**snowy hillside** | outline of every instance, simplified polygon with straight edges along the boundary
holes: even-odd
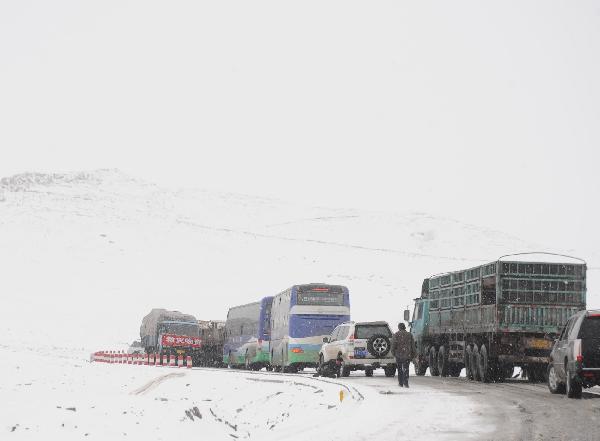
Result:
[[[142,316],[153,307],[173,308],[193,314],[202,319],[224,318],[228,307],[272,295],[293,284],[318,281],[344,284],[350,287],[353,319],[398,321],[404,308],[419,294],[422,278],[435,273],[464,268],[508,253],[539,249],[552,250],[552,244],[532,244],[504,233],[422,213],[402,212],[380,212],[300,206],[281,201],[237,194],[168,189],[127,176],[113,169],[69,174],[22,174],[0,180],[0,286],[3,309],[11,311],[0,324],[0,330],[10,342],[83,348],[89,350],[123,344],[136,338]]]

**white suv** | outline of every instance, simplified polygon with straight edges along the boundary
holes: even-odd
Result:
[[[372,322],[354,322],[350,321],[341,324],[334,329],[330,336],[323,338],[323,344],[319,353],[319,371],[323,374],[330,372],[336,372],[338,376],[347,377],[352,370],[364,370],[366,376],[372,376],[374,369],[383,368],[386,376],[391,377],[395,375],[396,365],[395,359],[390,352],[391,346],[392,333],[387,322],[382,321]]]

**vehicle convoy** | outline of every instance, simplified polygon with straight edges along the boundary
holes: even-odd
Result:
[[[464,366],[468,378],[481,381],[500,381],[512,375],[515,366],[522,367],[530,381],[543,381],[546,374],[552,342],[570,317],[586,307],[586,263],[577,259],[562,255],[560,260],[570,260],[570,263],[532,262],[519,261],[522,257],[505,260],[508,256],[504,256],[495,262],[460,271],[433,276],[423,281],[421,297],[416,299],[410,327],[417,347],[415,370],[417,375],[424,375],[428,367],[432,376],[458,376]]]
[[[230,308],[228,312],[225,327],[225,339],[222,352],[223,362],[230,367],[245,367],[246,369],[259,370],[265,367],[269,368],[269,347],[272,297],[265,297],[261,301]]]
[[[600,385],[600,310],[594,311],[581,311],[570,318],[564,327],[559,337],[555,342],[550,357],[550,362],[548,366],[548,388],[553,393],[566,393],[569,398],[580,398],[582,394],[582,389]]]
[[[163,309],[152,309],[150,313],[143,318],[140,331],[141,344],[147,354],[157,353],[171,357],[175,356],[179,357],[192,356],[193,363],[197,365],[202,357],[201,349],[202,347],[202,341],[200,337],[200,327],[195,317],[191,315],[182,313],[178,311],[170,311]]]
[[[386,376],[390,377],[394,376],[396,367],[395,357],[390,353],[392,333],[387,322],[382,321],[374,322],[354,322],[350,321],[341,324],[334,329],[330,336],[323,338],[323,344],[319,354],[319,372],[336,370],[339,376],[346,377],[354,370],[363,370],[366,376],[372,376],[375,369],[383,368]]]
[[[290,372],[296,372],[307,367],[317,367],[323,338],[329,336],[332,331],[340,324],[350,320],[349,290],[345,286],[316,283],[301,285],[295,285],[276,295],[273,299],[271,317],[271,338],[269,348],[271,366],[277,371]]]

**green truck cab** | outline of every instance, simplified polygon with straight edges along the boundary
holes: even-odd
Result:
[[[429,277],[423,281],[421,295],[415,302],[410,329],[417,347],[417,355],[414,361],[416,375],[424,375],[428,368],[432,376],[458,376],[464,367],[468,378],[481,381],[500,381],[511,376],[515,366],[521,367],[530,381],[544,381],[553,341],[569,318],[586,307],[586,265],[584,261],[568,256],[560,256],[567,262],[521,261],[521,254],[517,261],[514,256],[504,256],[493,262],[464,270]]]

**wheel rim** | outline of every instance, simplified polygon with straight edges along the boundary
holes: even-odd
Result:
[[[388,344],[387,343],[384,339],[379,337],[380,338],[376,338],[373,342],[373,347],[375,351],[379,354],[381,354],[385,352],[388,348]]]
[[[556,374],[553,366],[551,366],[549,370],[548,377],[548,382],[552,390],[556,390],[557,388],[557,383]]]

